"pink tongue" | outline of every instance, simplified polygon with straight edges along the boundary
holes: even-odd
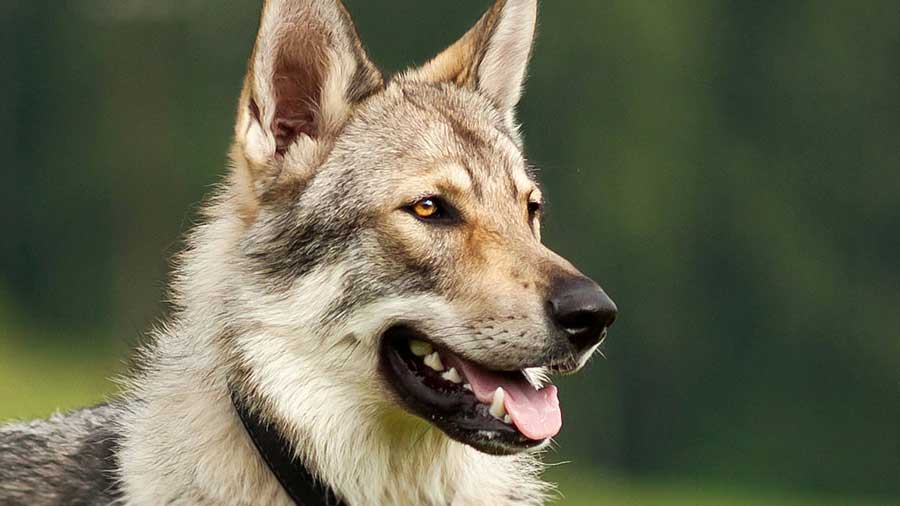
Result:
[[[480,402],[490,405],[497,387],[502,387],[505,392],[504,406],[512,421],[521,433],[532,440],[543,440],[556,435],[560,430],[562,422],[556,386],[550,385],[538,391],[523,376],[519,377],[491,372],[460,359],[458,365],[471,386],[476,397]]]

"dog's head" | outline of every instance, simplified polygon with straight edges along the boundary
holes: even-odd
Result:
[[[242,231],[234,255],[242,273],[231,280],[230,311],[243,322],[234,350],[246,383],[279,406],[285,417],[314,405],[331,405],[330,413],[414,413],[455,439],[490,453],[507,454],[541,446],[559,431],[561,420],[555,386],[542,386],[545,371],[571,373],[582,367],[601,342],[616,316],[616,307],[599,286],[540,243],[542,195],[524,155],[514,114],[531,50],[537,14],[536,0],[499,0],[466,35],[434,59],[387,82],[366,55],[346,9],[336,0],[269,0],[264,8],[261,26],[239,106],[229,201]]]

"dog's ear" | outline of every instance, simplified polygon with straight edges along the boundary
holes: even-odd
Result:
[[[262,13],[259,31],[241,96],[236,127],[236,142],[233,154],[238,170],[247,172],[236,176],[257,195],[276,179],[284,177],[307,178],[330,149],[333,140],[348,118],[355,104],[383,88],[383,78],[364,50],[349,14],[339,0],[266,0]]]
[[[425,65],[408,73],[407,77],[415,80],[454,83],[460,86],[478,90],[492,100],[498,108],[512,123],[515,107],[519,102],[535,35],[537,15],[537,0],[497,0],[484,16],[463,37]]]

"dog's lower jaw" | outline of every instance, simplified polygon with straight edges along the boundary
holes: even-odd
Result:
[[[132,381],[130,410],[123,421],[125,435],[120,452],[122,488],[127,505],[172,504],[255,504],[288,505],[292,504],[259,456],[235,414],[228,395],[223,362],[213,353],[197,357],[198,342],[163,334],[154,345],[145,375]],[[538,479],[539,464],[532,456],[492,457],[453,441],[426,423],[400,415],[404,420],[399,429],[395,419],[375,417],[352,430],[328,430],[299,422],[311,439],[329,444],[312,446],[308,441],[296,441],[303,454],[323,449],[331,455],[316,455],[321,476],[352,506],[389,504],[516,505],[542,505],[547,486]]]

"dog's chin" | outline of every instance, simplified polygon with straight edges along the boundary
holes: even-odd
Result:
[[[551,386],[539,390],[531,385],[524,371],[496,371],[463,358],[447,349],[437,346],[425,335],[407,326],[398,326],[388,329],[382,336],[380,347],[380,369],[387,383],[406,410],[432,424],[453,439],[490,455],[509,455],[538,450],[548,445],[551,437],[558,432],[561,421],[555,387]],[[496,394],[497,388],[504,388],[504,393]]]

